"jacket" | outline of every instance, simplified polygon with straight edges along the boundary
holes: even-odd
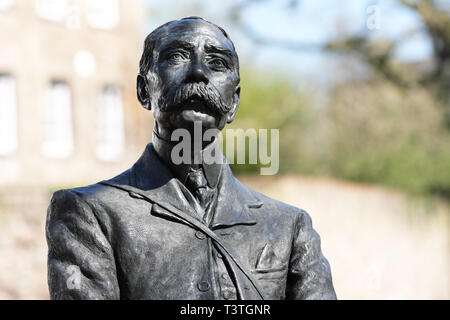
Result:
[[[150,142],[139,160],[129,169],[112,179],[84,187],[57,191],[53,195],[47,212],[46,233],[48,248],[48,282],[51,299],[279,299],[336,299],[329,264],[321,252],[319,236],[312,227],[311,219],[307,212],[260,194],[241,184],[233,175],[228,165],[223,164],[221,177],[217,188],[218,196],[214,215],[209,228],[198,224],[191,194],[158,157]]]

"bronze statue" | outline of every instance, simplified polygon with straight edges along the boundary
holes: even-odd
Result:
[[[239,102],[240,93],[239,62],[233,43],[223,29],[198,17],[189,17],[162,25],[147,36],[137,81],[137,97],[144,107],[152,111],[155,119],[153,142],[148,144],[140,159],[129,169],[114,178],[84,187],[58,191],[53,195],[48,211],[46,230],[48,246],[48,283],[52,299],[336,299],[329,264],[321,253],[319,236],[313,229],[309,215],[304,211],[264,196],[241,184],[232,174],[226,162],[173,163],[170,153],[174,146],[171,136],[175,129],[182,128],[192,133],[195,123],[201,123],[202,129],[222,130],[226,124],[233,121]],[[217,139],[201,142],[201,148],[193,151],[191,158],[202,159],[201,155],[216,147]]]

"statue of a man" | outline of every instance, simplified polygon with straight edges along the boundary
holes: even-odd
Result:
[[[264,196],[241,184],[233,175],[225,161],[203,161],[202,155],[216,151],[218,137],[204,141],[202,136],[197,137],[200,148],[192,148],[191,158],[201,160],[178,163],[171,157],[174,146],[171,136],[175,129],[183,129],[192,133],[197,122],[203,130],[214,129],[218,132],[234,119],[239,102],[240,93],[239,62],[233,43],[223,29],[198,17],[190,17],[167,23],[156,29],[146,38],[137,81],[137,96],[142,105],[153,112],[155,123],[152,142],[147,145],[143,154],[132,167],[116,177],[85,187],[58,191],[53,195],[48,211],[46,230],[48,246],[48,283],[52,299],[336,299],[329,265],[321,252],[319,235],[313,229],[309,215],[304,211]]]

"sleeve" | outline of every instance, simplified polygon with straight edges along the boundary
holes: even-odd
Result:
[[[286,299],[319,300],[335,300],[336,296],[332,281],[330,266],[327,260],[321,252],[320,237],[317,232],[313,229],[311,219],[306,211],[301,210],[296,223],[289,269],[286,291]]]
[[[54,193],[47,211],[46,230],[46,235],[48,247],[48,282],[51,299],[119,299],[120,295],[113,252],[109,243],[101,229],[97,219],[89,205],[72,191],[68,190],[62,190]]]

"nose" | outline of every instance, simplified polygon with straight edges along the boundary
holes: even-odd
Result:
[[[209,80],[206,75],[202,63],[199,59],[196,59],[196,61],[193,61],[186,79],[187,82],[193,82],[197,83],[202,82],[206,84],[208,84]]]

